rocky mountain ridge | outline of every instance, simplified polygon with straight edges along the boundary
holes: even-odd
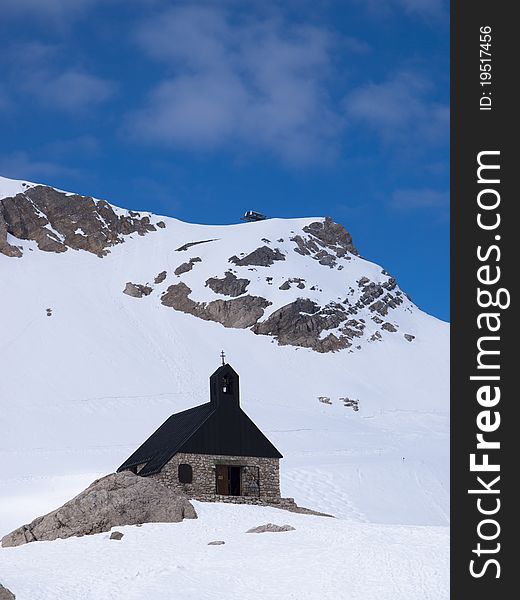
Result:
[[[164,228],[164,222],[151,223],[150,216],[128,211],[119,215],[108,202],[57,190],[49,186],[25,184],[25,189],[13,196],[8,196],[0,199],[0,252],[10,257],[22,257],[22,249],[17,245],[8,241],[8,234],[16,239],[35,241],[40,250],[48,252],[64,252],[71,249],[88,251],[101,257],[108,253],[110,247],[123,242],[125,237],[133,233],[144,235],[151,231],[156,231],[156,226]]]
[[[151,268],[147,280],[121,280],[121,292],[135,299],[158,297],[161,305],[228,328],[247,329],[257,335],[270,336],[280,344],[309,348],[322,353],[346,349],[359,350],[363,344],[383,341],[386,335],[400,334],[407,343],[416,339],[413,332],[402,329],[400,316],[406,311],[412,312],[415,307],[386,271],[362,259],[348,231],[330,218],[299,220],[268,220],[260,223],[214,227],[188,225],[175,220],[117,208],[105,201],[61,191],[48,186],[4,180],[4,194],[0,184],[0,253],[15,259],[23,258],[24,242],[34,242],[39,251],[62,254],[68,250],[84,251],[106,259],[115,247],[147,235],[157,236],[162,228],[169,237],[161,239],[164,261]],[[216,235],[206,235],[208,228]]]

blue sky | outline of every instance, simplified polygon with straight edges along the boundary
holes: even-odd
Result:
[[[159,0],[2,0],[0,27],[3,50],[0,56],[0,175],[37,181],[106,199],[126,208],[143,209],[199,223],[234,223],[246,209],[259,210],[272,217],[329,216],[346,226],[363,256],[384,266],[422,309],[448,321],[449,317],[449,30],[447,2],[443,0],[239,1],[178,2]]]

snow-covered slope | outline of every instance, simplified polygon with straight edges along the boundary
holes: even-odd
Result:
[[[127,600],[244,600],[287,599],[310,600],[440,600],[448,598],[448,539],[446,528],[426,527],[377,526],[294,514],[272,508],[204,504],[193,502],[200,518],[176,524],[147,524],[142,527],[120,527],[125,537],[120,541],[111,541],[108,534],[29,544],[21,547],[3,549],[0,571],[6,585],[17,592],[17,600],[119,600],[123,597]],[[267,522],[291,524],[296,530],[283,533],[247,534],[248,529]],[[224,545],[207,545],[214,540],[225,541]]]
[[[9,179],[4,177],[0,176],[0,198],[14,196],[17,194],[25,192],[29,188],[36,185],[26,181]]]
[[[448,326],[418,309],[383,269],[359,256],[343,229],[321,218],[271,220],[227,226],[204,226],[112,208],[113,215],[100,200],[88,206],[88,217],[57,209],[50,189],[0,179],[0,196],[16,196],[0,206],[0,238],[3,217],[8,256],[0,252],[0,378],[1,428],[0,534],[60,505],[100,475],[114,470],[171,413],[208,401],[208,377],[218,365],[221,349],[241,378],[241,406],[282,452],[281,481],[283,495],[295,497],[298,504],[329,513],[349,522],[407,526],[446,526],[448,522]],[[17,224],[27,214],[16,211],[22,205],[35,206],[30,233]],[[411,599],[414,595],[374,596]],[[79,196],[67,195],[70,201],[83,202]],[[359,410],[353,410],[351,400],[359,400]]]

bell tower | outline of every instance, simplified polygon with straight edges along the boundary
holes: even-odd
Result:
[[[210,402],[217,407],[228,408],[239,408],[239,376],[229,364],[225,363],[225,357],[223,352],[221,356],[223,364],[210,376]]]

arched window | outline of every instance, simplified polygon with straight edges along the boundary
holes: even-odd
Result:
[[[182,463],[178,467],[178,476],[179,482],[184,484],[188,484],[192,483],[193,477],[193,473],[191,465]]]

